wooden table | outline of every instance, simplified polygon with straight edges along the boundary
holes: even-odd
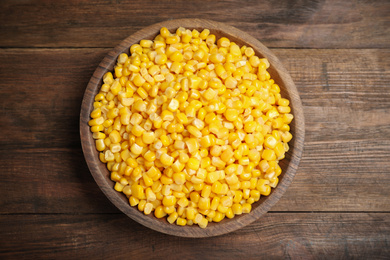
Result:
[[[180,1],[73,1],[13,1],[3,0],[0,9],[0,125],[1,129],[0,150],[1,179],[0,188],[0,259],[26,259],[49,258],[79,259],[83,258],[100,259],[114,258],[125,259],[207,259],[329,258],[389,259],[390,253],[390,1],[230,1],[226,2]],[[265,216],[245,228],[224,236],[199,239],[185,239],[162,234],[141,226],[116,209],[101,192],[91,176],[83,157],[79,136],[79,115],[82,96],[93,71],[109,50],[129,35],[146,26],[172,18],[198,18],[211,19],[235,26],[259,39],[277,55],[290,72],[301,94],[306,122],[305,149],[298,172],[293,183],[280,201]]]

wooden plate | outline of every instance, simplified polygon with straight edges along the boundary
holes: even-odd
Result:
[[[289,74],[274,54],[260,42],[246,33],[235,28],[221,23],[208,20],[194,19],[180,19],[167,21],[155,24],[139,31],[127,38],[111,51],[107,55],[99,65],[90,80],[83,98],[80,116],[80,131],[82,147],[87,164],[97,184],[113,204],[132,219],[150,228],[163,233],[184,237],[207,237],[219,235],[234,231],[245,226],[258,219],[270,209],[281,197],[292,181],[297,169],[303,149],[304,139],[304,119],[302,106],[298,92]],[[294,119],[290,125],[293,138],[289,144],[290,149],[280,164],[283,173],[279,176],[279,184],[268,197],[262,196],[260,200],[252,205],[252,213],[236,216],[232,219],[225,219],[219,223],[210,223],[206,229],[202,229],[196,225],[190,226],[180,226],[169,224],[165,218],[161,219],[155,218],[153,214],[146,216],[136,208],[130,206],[128,200],[124,194],[116,192],[113,188],[114,184],[110,179],[106,165],[100,162],[93,138],[88,123],[93,106],[93,101],[101,86],[103,75],[108,71],[112,71],[119,54],[123,52],[129,53],[129,48],[132,44],[137,43],[142,39],[153,39],[164,25],[173,33],[180,26],[190,29],[208,29],[219,38],[224,36],[240,45],[246,45],[252,47],[255,51],[257,56],[267,58],[271,65],[268,70],[271,76],[280,87],[282,96],[289,99]]]

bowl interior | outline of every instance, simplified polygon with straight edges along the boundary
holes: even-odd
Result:
[[[195,19],[182,19],[163,22],[148,27],[127,38],[107,55],[93,74],[85,92],[80,117],[80,130],[83,152],[90,170],[98,185],[109,199],[123,212],[136,221],[152,229],[168,234],[186,237],[203,237],[219,235],[236,230],[254,221],[269,210],[280,198],[291,182],[297,169],[303,148],[304,132],[304,122],[301,102],[296,88],[291,78],[275,55],[257,40],[249,35],[233,27],[212,21]],[[169,224],[165,218],[158,219],[152,214],[146,216],[136,208],[130,206],[128,200],[124,194],[116,192],[113,188],[114,184],[110,179],[110,174],[105,165],[100,162],[93,138],[87,123],[90,119],[89,115],[92,110],[94,97],[98,92],[102,84],[102,76],[108,71],[112,71],[118,55],[123,52],[129,53],[129,48],[132,44],[137,43],[142,39],[152,39],[159,33],[159,29],[164,26],[173,32],[180,26],[190,29],[196,29],[200,31],[207,28],[219,38],[224,36],[235,42],[240,46],[244,45],[252,47],[255,51],[257,56],[267,58],[271,65],[268,70],[271,76],[280,87],[282,96],[289,99],[294,119],[290,125],[293,138],[289,143],[290,148],[285,157],[279,164],[282,169],[282,173],[279,177],[279,184],[268,197],[262,196],[260,200],[252,205],[252,213],[236,216],[232,219],[225,219],[219,223],[210,223],[206,229],[202,229],[196,225],[183,227]]]

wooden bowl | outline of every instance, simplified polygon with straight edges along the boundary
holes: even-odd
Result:
[[[211,237],[234,231],[247,225],[256,220],[270,209],[281,197],[292,181],[297,169],[303,149],[304,139],[304,119],[302,106],[298,92],[289,74],[274,54],[260,42],[251,36],[233,27],[215,21],[196,19],[181,19],[167,21],[155,24],[139,31],[127,38],[112,50],[108,54],[99,65],[90,80],[83,98],[80,116],[80,132],[83,152],[89,168],[97,184],[113,204],[132,219],[150,228],[163,233],[184,237]],[[225,219],[219,223],[210,223],[206,229],[201,229],[198,225],[188,226],[180,226],[169,224],[165,218],[159,220],[152,214],[146,216],[136,208],[130,206],[128,200],[124,194],[116,192],[113,188],[114,182],[110,180],[110,175],[105,164],[100,162],[93,138],[88,123],[93,106],[94,97],[98,92],[102,83],[102,76],[108,71],[112,71],[119,53],[129,52],[129,48],[132,44],[137,43],[142,39],[153,39],[159,32],[160,28],[166,26],[172,33],[180,26],[190,29],[208,29],[219,38],[224,36],[240,45],[246,45],[252,47],[255,51],[257,56],[267,58],[271,65],[268,70],[271,76],[280,87],[282,96],[289,99],[294,119],[290,125],[293,138],[289,144],[290,148],[285,157],[280,163],[283,172],[279,177],[279,184],[268,197],[262,196],[260,200],[252,205],[252,213],[236,216],[232,219]]]

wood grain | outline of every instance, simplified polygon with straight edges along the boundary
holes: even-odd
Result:
[[[142,226],[122,214],[56,215],[0,215],[1,230],[0,237],[0,257],[5,258],[19,259],[28,256],[29,259],[78,259],[82,258],[97,259],[165,259],[291,259],[347,259],[357,257],[363,259],[387,259],[390,252],[388,245],[390,238],[390,214],[378,213],[269,213],[260,220],[240,230],[224,236],[196,239],[174,237],[157,232]]]
[[[55,3],[43,0],[25,1],[17,1],[8,0],[2,1],[0,13],[0,47],[114,47],[127,36],[132,34],[144,27],[169,19],[188,18],[198,18],[209,19],[229,24],[249,33],[269,47],[328,48],[388,48],[390,40],[389,28],[390,24],[390,2],[385,0],[377,1],[347,1],[339,0],[317,1],[302,0],[264,1],[232,1],[190,1],[154,1],[150,0],[136,1],[106,1],[96,0],[92,1],[62,0]]]
[[[390,173],[390,117],[388,112],[390,108],[390,93],[387,89],[390,78],[390,50],[308,50],[272,49],[290,73],[300,92],[306,117],[306,138],[304,154],[294,181],[282,198],[271,210],[280,211],[390,211]],[[118,212],[100,191],[90,175],[82,155],[78,133],[79,111],[83,93],[89,79],[97,65],[110,49],[2,49],[0,53],[1,90],[0,125],[3,134],[0,140],[0,162],[2,169],[0,187],[0,213],[114,213]],[[323,63],[327,64],[327,70],[323,70]],[[24,73],[21,78],[20,71]]]
[[[390,2],[386,0],[343,0],[221,1],[150,1],[59,0],[55,2],[44,0],[2,0],[0,11],[0,96],[0,177],[0,259],[47,259],[114,258],[155,259],[160,258],[259,259],[389,259],[390,180],[389,97]],[[101,192],[92,178],[83,159],[77,128],[82,95],[93,71],[105,55],[127,36],[151,24],[173,18],[206,18],[230,24],[250,34],[261,41],[279,57],[294,79],[303,100],[306,123],[306,136],[305,149],[298,172],[287,192],[271,211],[254,223],[230,235],[204,239],[184,239],[167,236],[144,227],[118,211]]]

